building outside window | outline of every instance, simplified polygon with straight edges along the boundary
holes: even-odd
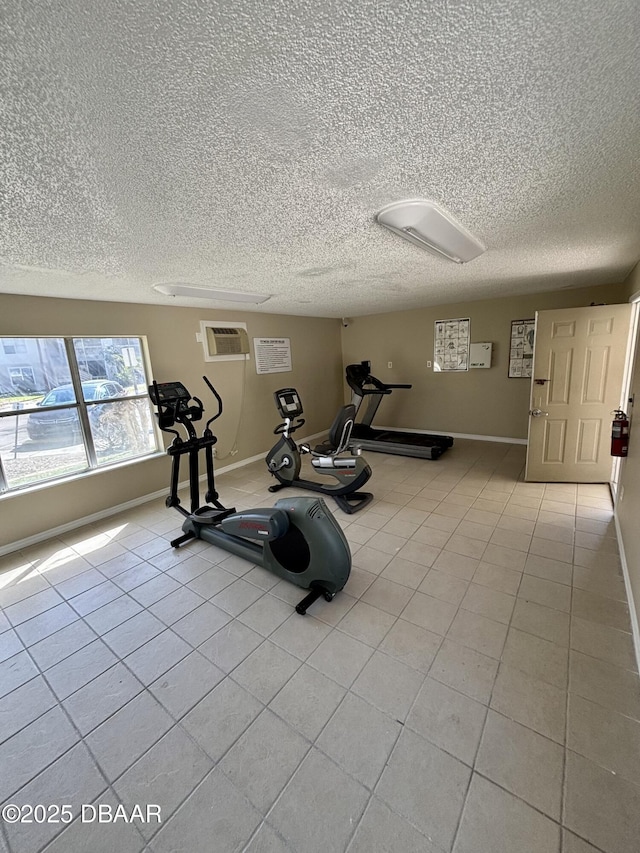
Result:
[[[24,391],[35,390],[35,377],[33,369],[27,366],[11,367],[8,369],[10,382],[12,386],[17,392]]]
[[[26,340],[19,338],[4,338],[2,341],[2,347],[3,351],[6,355],[10,355],[26,353],[27,351]]]
[[[144,339],[135,337],[29,338],[6,338],[0,340],[0,493],[138,458],[156,452],[158,444],[148,392],[149,374],[145,361]]]

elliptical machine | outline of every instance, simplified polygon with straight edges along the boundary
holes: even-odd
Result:
[[[279,500],[274,507],[252,509],[238,512],[233,508],[225,508],[219,500],[214,481],[213,448],[217,441],[209,426],[223,413],[222,399],[207,378],[202,377],[218,402],[218,411],[207,422],[200,437],[192,425],[203,417],[203,403],[196,397],[192,397],[181,382],[155,383],[148,387],[152,403],[157,407],[156,415],[160,429],[175,436],[167,451],[172,460],[170,493],[164,502],[184,516],[183,535],[170,542],[175,549],[192,538],[203,539],[264,568],[310,592],[295,608],[299,614],[305,614],[308,607],[320,597],[329,602],[344,586],[350,574],[351,556],[348,544],[341,529],[322,499],[299,497]],[[189,459],[190,511],[181,505],[178,493],[180,458],[186,454]],[[205,455],[207,486],[204,505],[200,507],[199,458],[201,450]],[[178,423],[186,433],[186,441],[174,427]]]
[[[328,443],[332,446],[328,450],[322,444],[313,450],[306,444],[297,445],[291,435],[304,424],[302,403],[295,388],[285,388],[274,392],[274,400],[284,423],[278,424],[273,433],[281,437],[266,456],[267,468],[280,482],[268,488],[271,493],[290,486],[307,489],[331,496],[345,513],[352,514],[366,507],[374,497],[372,493],[357,491],[371,478],[372,470],[362,456],[339,456],[348,447],[355,416],[355,406],[347,405],[340,409],[330,429]],[[311,465],[320,474],[325,474],[335,479],[336,483],[323,483],[300,478],[301,454],[311,454]],[[292,422],[298,417],[297,424]]]

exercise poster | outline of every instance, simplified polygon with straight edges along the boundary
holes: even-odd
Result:
[[[434,335],[434,370],[438,372],[457,371],[467,371],[469,367],[470,329],[470,318],[458,319],[436,320]]]
[[[531,378],[533,361],[535,319],[511,321],[511,333],[508,378]]]

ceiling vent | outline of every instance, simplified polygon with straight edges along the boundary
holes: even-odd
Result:
[[[391,203],[380,210],[376,216],[377,222],[407,240],[437,255],[460,264],[470,261],[487,250],[479,240],[459,223],[444,209],[432,201],[415,199]]]

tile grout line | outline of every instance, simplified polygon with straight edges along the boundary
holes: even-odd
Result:
[[[482,729],[475,750],[472,765],[460,815],[459,814],[450,850],[454,851],[462,825],[468,801],[470,789],[474,774],[478,773],[476,768],[477,758],[483,741],[492,700],[493,694],[502,664],[502,655],[504,651],[504,643],[501,654],[493,681],[490,693],[487,699],[486,708]],[[505,644],[512,623],[514,610],[518,592],[524,576],[524,569],[521,573],[520,578],[514,599],[514,605],[512,609],[505,637]],[[522,474],[522,469],[517,481]]]
[[[56,707],[58,707],[65,715],[69,724],[76,733],[79,739],[66,750],[43,768],[42,768],[28,781],[21,786],[17,791],[10,795],[12,797],[31,783],[42,773],[52,766],[58,760],[68,754],[81,743],[89,754],[95,768],[102,777],[105,783],[105,787],[97,796],[103,796],[106,790],[110,791],[118,802],[121,802],[101,765],[83,736],[80,732],[75,722],[57,696],[51,685],[45,675],[41,672],[41,676],[47,685],[48,688],[57,701],[57,706],[47,709],[46,713]],[[63,832],[76,821],[75,820],[56,833],[38,848],[38,853],[45,851],[46,847],[62,835]],[[9,844],[9,853],[13,853],[13,847]],[[141,836],[144,844],[144,839],[136,826],[135,828]],[[25,727],[19,731],[25,731]],[[35,665],[31,654],[30,657]],[[37,718],[41,718],[44,714]]]

